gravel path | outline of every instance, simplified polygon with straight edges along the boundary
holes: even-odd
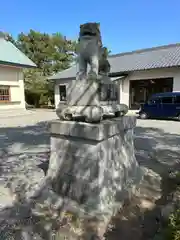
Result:
[[[49,121],[53,119],[57,119],[55,112],[48,110],[32,110],[30,114],[18,117],[8,117],[0,120],[0,197],[2,205],[11,201],[10,197],[8,200],[9,192],[8,194],[4,187],[4,183],[13,176],[15,177],[21,175],[29,181],[33,181],[34,177],[39,180],[43,176],[42,172],[38,171],[36,165],[42,161],[46,161],[49,157]],[[180,122],[172,121],[150,120],[138,120],[136,129],[135,130],[135,144],[137,160],[147,171],[147,177],[141,189],[142,191],[142,195],[146,195],[146,200],[143,200],[140,204],[148,208],[152,206],[153,201],[160,197],[160,186],[161,176],[164,171],[179,164],[180,156]],[[132,236],[134,232],[130,237],[126,236],[125,240],[129,239],[133,240]]]
[[[137,159],[141,166],[144,170],[145,174],[144,178],[139,187],[139,190],[131,200],[131,202],[125,206],[121,212],[112,220],[113,230],[107,234],[107,240],[150,240],[154,239],[154,236],[158,229],[159,224],[158,219],[160,215],[160,207],[166,195],[166,183],[164,186],[164,180],[167,174],[170,169],[175,170],[180,169],[180,122],[156,120],[138,120],[136,129],[135,130],[135,146]]]
[[[38,164],[49,159],[49,139],[50,141],[49,132],[49,121],[57,118],[55,112],[48,110],[34,110],[26,115],[15,117],[4,118],[0,120],[0,199],[1,197],[0,205],[3,206],[8,203],[11,203],[12,199],[9,195],[9,193],[5,187],[4,187],[8,180],[15,179],[17,175],[24,180],[34,182],[40,180],[43,176],[43,172],[35,166]]]
[[[16,171],[16,166],[33,165],[38,162],[48,159],[49,155],[49,121],[57,118],[55,112],[51,110],[31,110],[31,113],[23,116],[4,118],[0,120],[0,175],[4,177],[12,172]],[[150,159],[158,159],[158,161],[166,165],[174,165],[180,158],[180,152],[179,148],[180,144],[180,122],[171,121],[149,120],[138,120],[136,129],[135,130],[135,145],[138,161],[145,166],[152,167]]]
[[[166,120],[168,121],[158,120],[138,120],[136,129],[135,130],[135,149],[136,147],[138,161],[143,165],[150,166],[151,164],[150,158],[156,160],[161,164],[168,167],[178,164],[180,160],[180,122],[176,121]],[[153,169],[157,172],[161,169]]]

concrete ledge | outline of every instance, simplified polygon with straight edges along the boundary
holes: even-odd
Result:
[[[105,120],[98,124],[94,124],[82,122],[68,121],[55,120],[51,122],[51,134],[56,135],[62,135],[79,138],[83,138],[91,140],[102,141],[102,140],[115,135],[122,131],[129,129],[133,129],[136,125],[136,117],[134,116],[126,116],[122,117]]]

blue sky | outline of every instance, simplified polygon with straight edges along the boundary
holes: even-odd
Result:
[[[79,31],[79,24],[90,21],[96,21],[101,23],[101,28],[103,43],[105,45],[114,53],[134,50],[149,47],[180,42],[180,0],[109,0],[105,1],[101,0],[48,0],[7,0],[1,2],[0,25],[0,30],[8,32],[15,36],[21,32],[27,32],[31,29],[50,33],[59,32],[71,39],[76,39]]]

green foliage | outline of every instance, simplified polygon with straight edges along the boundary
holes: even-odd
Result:
[[[52,101],[54,97],[54,88],[53,83],[48,81],[47,78],[52,75],[69,67],[74,59],[74,54],[76,46],[76,42],[68,40],[60,33],[51,34],[38,32],[31,29],[27,34],[23,33],[23,32],[19,34],[16,41],[15,41],[11,35],[6,34],[6,39],[10,41],[15,45],[27,56],[37,65],[37,69],[27,69],[24,71],[25,87],[26,99],[29,104],[35,104],[38,108],[41,98],[41,104],[45,104],[49,99]]]
[[[165,239],[170,240],[180,240],[180,209],[179,209],[172,214],[171,215],[169,219],[169,224],[165,232]]]
[[[154,240],[180,240],[180,209],[179,209],[174,212],[174,213],[170,215],[169,221],[167,225],[163,226],[163,228],[159,230],[159,231],[153,239]]]
[[[178,200],[180,196],[179,197],[180,190],[179,192],[180,184],[180,171],[176,171],[172,174],[170,174],[169,179],[172,181],[170,182],[174,185],[171,185],[171,189],[175,189],[173,191],[173,193],[177,193],[176,194],[177,199],[171,204],[174,204],[176,210],[171,214],[168,220],[168,222],[165,222],[159,230],[159,233],[155,236],[154,240],[180,240],[180,209],[179,200]]]
[[[38,66],[36,69],[27,69],[24,71],[25,89],[26,100],[29,104],[33,104],[37,107],[42,104],[43,105],[50,101],[53,103],[54,97],[54,87],[53,83],[47,80],[48,77],[60,71],[67,69],[76,58],[77,41],[67,40],[65,36],[58,32],[53,34],[43,33],[37,31],[31,30],[27,34],[22,32],[18,35],[16,41],[9,33],[5,33],[7,40],[11,42],[17,47]],[[107,48],[107,54],[111,53]]]
[[[12,36],[13,35],[11,35],[8,33],[4,33],[5,37],[6,40],[9,41],[16,46],[16,42]]]
[[[37,67],[42,70],[43,77],[44,76],[49,76],[61,70],[68,68],[73,59],[73,54],[75,50],[75,42],[70,41],[66,40],[66,38],[59,33],[57,33],[50,35],[46,33],[42,33],[34,31],[35,30],[29,30],[31,31],[27,34],[22,33],[18,35],[17,45],[32,61],[36,63]]]

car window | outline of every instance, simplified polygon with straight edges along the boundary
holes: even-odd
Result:
[[[161,102],[159,98],[153,98],[155,99],[150,99],[149,102],[149,104],[159,104]]]
[[[180,96],[176,96],[174,100],[174,103],[176,103],[180,104]]]
[[[173,103],[173,97],[163,97],[162,99],[162,103],[165,104],[169,104]]]

